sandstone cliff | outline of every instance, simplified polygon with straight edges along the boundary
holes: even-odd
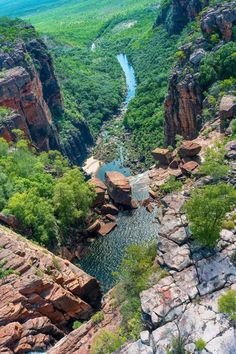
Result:
[[[77,163],[81,162],[87,153],[88,147],[92,145],[93,140],[86,122],[81,118],[80,120],[72,118],[64,107],[61,91],[55,73],[52,59],[44,43],[38,36],[33,27],[19,20],[6,20],[1,26],[3,26],[2,33],[5,26],[8,32],[0,38],[0,107],[8,108],[10,110],[8,115],[0,118],[0,134],[9,141],[14,140],[16,136],[12,132],[13,129],[22,129],[25,135],[38,150],[44,150],[55,149],[59,150],[69,157],[72,162]],[[70,121],[70,130],[67,125],[66,135],[62,132],[63,121]]]
[[[155,26],[159,26],[160,24],[164,24],[169,34],[176,34],[180,32],[185,26],[189,22],[193,21],[201,10],[208,4],[209,0],[200,1],[202,0],[173,0],[164,5],[156,21]]]
[[[200,68],[203,61],[209,54],[213,54],[231,40],[233,40],[233,26],[235,23],[235,2],[230,2],[206,10],[202,15],[200,23],[199,37],[193,41],[190,39],[189,43],[183,45],[179,50],[179,58],[170,79],[169,84],[168,94],[165,101],[165,131],[166,145],[175,145],[176,135],[180,135],[187,139],[192,139],[196,137],[204,119],[203,114],[204,107],[208,109],[212,119],[215,119],[215,109],[217,102],[213,108],[207,99],[205,92],[210,88],[209,84],[202,83],[200,79]],[[231,78],[225,74],[223,79]],[[206,80],[207,73],[205,73],[204,80]],[[219,68],[222,63],[218,63]],[[217,82],[217,74],[215,80]]]
[[[88,319],[94,309],[100,306],[101,292],[98,282],[93,278],[67,261],[55,256],[46,250],[33,244],[22,237],[5,228],[0,227],[0,253],[1,269],[13,269],[14,273],[5,277],[0,280],[1,303],[0,308],[0,352],[15,353],[25,353],[29,351],[36,351],[45,350],[51,345],[61,338],[71,329],[73,322],[77,319]]]

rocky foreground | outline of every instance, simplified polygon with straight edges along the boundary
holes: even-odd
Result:
[[[100,305],[101,294],[99,283],[93,278],[69,262],[53,255],[53,254],[18,235],[8,229],[0,227],[0,259],[1,269],[11,269],[14,273],[0,280],[0,292],[1,296],[0,311],[0,353],[25,353],[31,351],[43,351],[64,336],[71,329],[72,325],[75,320],[87,320],[91,315]]]
[[[227,316],[219,313],[217,302],[220,296],[225,293],[231,288],[236,290],[236,265],[234,261],[234,257],[236,250],[236,228],[230,231],[225,229],[221,231],[220,239],[214,250],[203,248],[195,242],[188,227],[188,223],[182,207],[189,196],[192,188],[203,186],[213,182],[208,178],[201,178],[184,188],[182,192],[171,194],[162,199],[162,211],[159,215],[160,226],[158,240],[158,248],[156,262],[168,271],[168,275],[148,290],[142,292],[140,296],[144,322],[149,330],[140,333],[140,340],[130,343],[119,350],[116,354],[166,354],[174,337],[182,336],[185,346],[185,350],[189,353],[198,353],[195,343],[198,339],[203,339],[207,347],[200,353],[223,354],[236,353],[236,343],[234,329]],[[226,156],[230,161],[232,172],[228,182],[235,185],[235,156],[236,142],[234,141],[226,145]]]

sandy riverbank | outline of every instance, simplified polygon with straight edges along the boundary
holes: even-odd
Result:
[[[102,162],[96,159],[92,156],[86,160],[84,166],[82,168],[84,172],[88,175],[95,176],[100,167],[101,167],[102,163]]]

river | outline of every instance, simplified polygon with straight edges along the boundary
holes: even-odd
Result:
[[[132,244],[140,244],[155,239],[158,229],[158,225],[155,217],[157,212],[156,208],[152,214],[148,213],[144,207],[139,207],[138,209],[120,212],[117,222],[118,226],[107,236],[97,238],[95,242],[90,246],[89,253],[79,261],[79,266],[85,271],[98,279],[104,292],[108,291],[115,283],[115,279],[112,273],[118,270],[120,264],[125,254],[127,247]],[[116,57],[125,73],[127,91],[124,103],[123,115],[127,109],[129,102],[135,97],[136,91],[136,82],[134,69],[129,63],[126,55],[121,54]],[[133,199],[142,200],[148,197],[148,173],[130,177],[132,187]],[[123,166],[123,152],[121,149],[119,158],[109,163],[102,165],[97,172],[96,176],[104,181],[105,171],[117,171],[122,173],[127,176],[130,176],[130,170]]]

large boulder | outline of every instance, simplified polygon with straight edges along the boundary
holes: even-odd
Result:
[[[156,148],[156,149],[152,151],[153,158],[159,163],[159,165],[163,166],[164,165],[169,165],[172,160],[172,152],[168,149]]]
[[[127,177],[120,173],[111,171],[113,172],[106,172],[106,177],[105,175],[108,193],[114,202],[121,205],[127,206],[131,206],[132,199],[131,194],[131,186],[129,181]]]
[[[197,143],[192,141],[183,141],[179,149],[178,148],[178,153],[181,158],[192,157],[194,157],[199,154],[201,150],[201,146]]]

